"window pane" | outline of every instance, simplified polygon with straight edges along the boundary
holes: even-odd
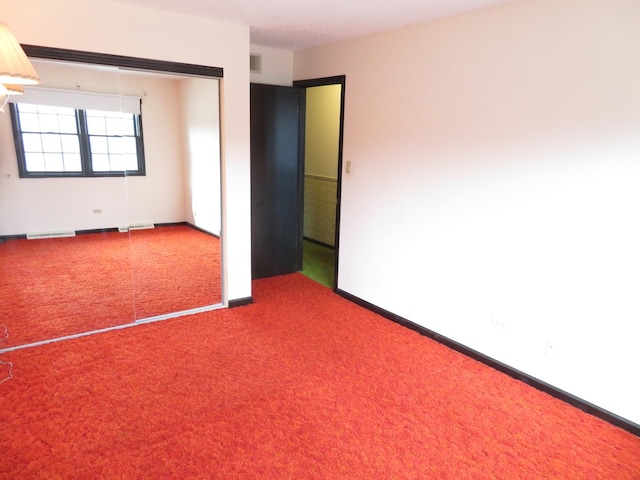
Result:
[[[39,110],[38,109],[37,105],[33,104],[24,103],[21,103],[17,104],[20,115],[24,112],[36,112]]]
[[[99,172],[106,172],[110,171],[109,156],[104,154],[92,154],[92,167],[94,171]]]
[[[42,144],[44,152],[62,152],[62,147],[60,137],[59,135],[47,134],[42,134]]]
[[[93,154],[109,154],[109,147],[108,142],[106,137],[90,137],[91,150]]]
[[[42,105],[38,105],[38,111],[42,114],[57,114],[59,109],[63,107],[48,106]]]
[[[116,171],[120,172],[126,170],[126,166],[123,160],[124,160],[123,155],[118,154],[110,156],[111,162],[111,171]]]
[[[40,114],[40,131],[45,132],[58,132],[59,130],[58,119],[58,115],[44,115]]]
[[[67,115],[60,115],[59,118],[59,131],[62,133],[77,133],[77,126],[75,114],[71,116]]]
[[[137,152],[137,148],[136,139],[133,137],[119,137],[118,140],[120,151],[120,153],[127,154],[134,154]]]
[[[139,169],[138,164],[138,158],[136,154],[126,154],[120,156],[122,160],[121,159],[122,165],[124,170],[132,171],[136,171]]]
[[[120,118],[106,118],[106,127],[107,135],[111,136],[115,136],[122,135],[123,125],[124,121]]]
[[[24,113],[20,112],[20,124],[22,131],[35,132],[40,131],[40,127],[39,116],[35,113]]]
[[[24,151],[27,152],[41,152],[43,151],[42,147],[41,136],[40,134],[32,134],[26,133],[22,135]]]
[[[110,137],[109,140],[109,149],[110,153],[115,154],[127,154],[136,153],[136,142],[135,138],[129,137]]]
[[[135,131],[134,124],[133,115],[129,115],[124,118],[123,119],[121,123],[121,134],[125,136],[135,136]]]
[[[87,116],[87,123],[88,133],[91,135],[106,135],[106,127],[104,118],[95,117],[91,117]]]
[[[41,153],[26,153],[25,156],[26,170],[29,172],[44,172],[45,168],[44,155]]]
[[[70,172],[81,172],[82,170],[81,157],[79,153],[77,154],[64,154],[64,167],[65,171]]]
[[[79,140],[77,136],[73,135],[61,135],[60,138],[62,145],[62,151],[70,153],[79,153],[80,149]]]
[[[67,116],[71,116],[75,117],[76,113],[76,109],[69,107],[55,107],[58,114],[59,115]]]
[[[60,172],[64,171],[64,165],[63,161],[62,154],[56,153],[45,153],[44,156],[46,168],[46,171],[51,172]]]
[[[108,137],[108,145],[109,153],[113,155],[121,154],[122,152],[122,146],[121,137]]]

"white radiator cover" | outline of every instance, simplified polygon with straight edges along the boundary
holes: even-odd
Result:
[[[75,237],[76,235],[75,231],[63,231],[41,232],[32,232],[26,234],[27,239],[32,240],[40,239],[61,238]]]

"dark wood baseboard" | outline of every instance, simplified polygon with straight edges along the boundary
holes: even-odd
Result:
[[[23,235],[18,234],[20,235],[6,235],[0,236],[0,243],[3,243],[10,240],[16,240],[25,239],[27,238],[26,234],[21,234]]]
[[[417,332],[467,356],[529,385],[567,403],[587,413],[602,419],[635,435],[640,437],[640,425],[617,415],[527,374],[433,331],[339,289],[335,289],[336,293],[344,298],[357,304],[392,321]]]
[[[75,231],[76,235],[93,234],[106,233],[110,233],[119,232],[119,228],[105,228],[101,229],[91,229]]]
[[[219,239],[219,235],[217,235],[191,223],[186,221],[181,222],[172,222],[158,223],[154,224],[154,227],[159,228],[165,227],[186,226],[205,234]]]
[[[228,303],[228,308],[234,308],[248,305],[253,304],[253,300],[252,296],[248,297],[247,297],[239,299],[229,300]]]
[[[185,221],[181,221],[183,222],[172,222],[158,223],[154,223],[154,227],[158,228],[159,227],[168,227],[183,226],[187,226],[191,227],[195,229],[201,230],[190,223]]]

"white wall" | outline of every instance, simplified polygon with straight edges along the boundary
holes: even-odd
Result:
[[[105,0],[84,1],[80,0],[31,0],[23,2],[0,1],[3,22],[7,23],[21,43],[173,61],[221,67],[224,69],[224,79],[221,83],[222,134],[223,254],[224,299],[238,299],[251,296],[250,233],[249,79],[248,59],[249,55],[249,26],[241,25]]]
[[[147,223],[162,223],[183,222],[186,218],[186,210],[184,188],[184,172],[185,168],[182,144],[179,92],[179,81],[171,78],[159,78],[148,75],[143,76],[128,73],[120,75],[121,90],[142,97],[142,118],[146,176],[127,176],[127,190],[128,218],[130,224]]]
[[[250,73],[250,82],[255,83],[288,86],[292,86],[293,76],[293,52],[274,48],[255,45],[251,45],[251,53],[260,54],[261,56],[262,68],[260,73]],[[247,56],[247,67],[249,64],[249,59]]]
[[[220,182],[220,154],[219,97],[218,81],[198,78],[190,78],[180,81],[180,90],[182,126],[182,134],[184,141],[185,173],[185,197],[187,222],[216,235],[220,234],[221,227]]]
[[[640,423],[640,389],[636,380],[640,354],[637,344],[640,334],[640,226],[638,222],[640,197],[640,79],[640,3],[635,0],[526,0],[458,17],[294,53],[294,79],[346,74],[344,161],[352,161],[352,174],[343,176],[339,276],[338,288],[422,325],[636,423]],[[549,339],[555,344],[555,359],[544,355]]]

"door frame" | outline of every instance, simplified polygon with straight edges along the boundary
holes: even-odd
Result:
[[[340,75],[328,77],[293,81],[293,86],[303,89],[314,87],[332,85],[341,85],[340,112],[340,117],[338,147],[338,164],[337,181],[336,204],[335,232],[334,245],[335,251],[333,291],[337,293],[338,283],[339,249],[340,227],[341,196],[342,188],[343,154],[344,119],[345,105],[345,97],[346,75]],[[304,104],[301,109],[301,117],[306,115],[306,94],[304,97]],[[304,150],[301,150],[303,154],[301,158],[301,166],[303,178],[304,179]],[[303,217],[304,197],[302,195],[300,208],[301,214],[301,223]],[[304,149],[304,135],[302,135],[300,148]]]

